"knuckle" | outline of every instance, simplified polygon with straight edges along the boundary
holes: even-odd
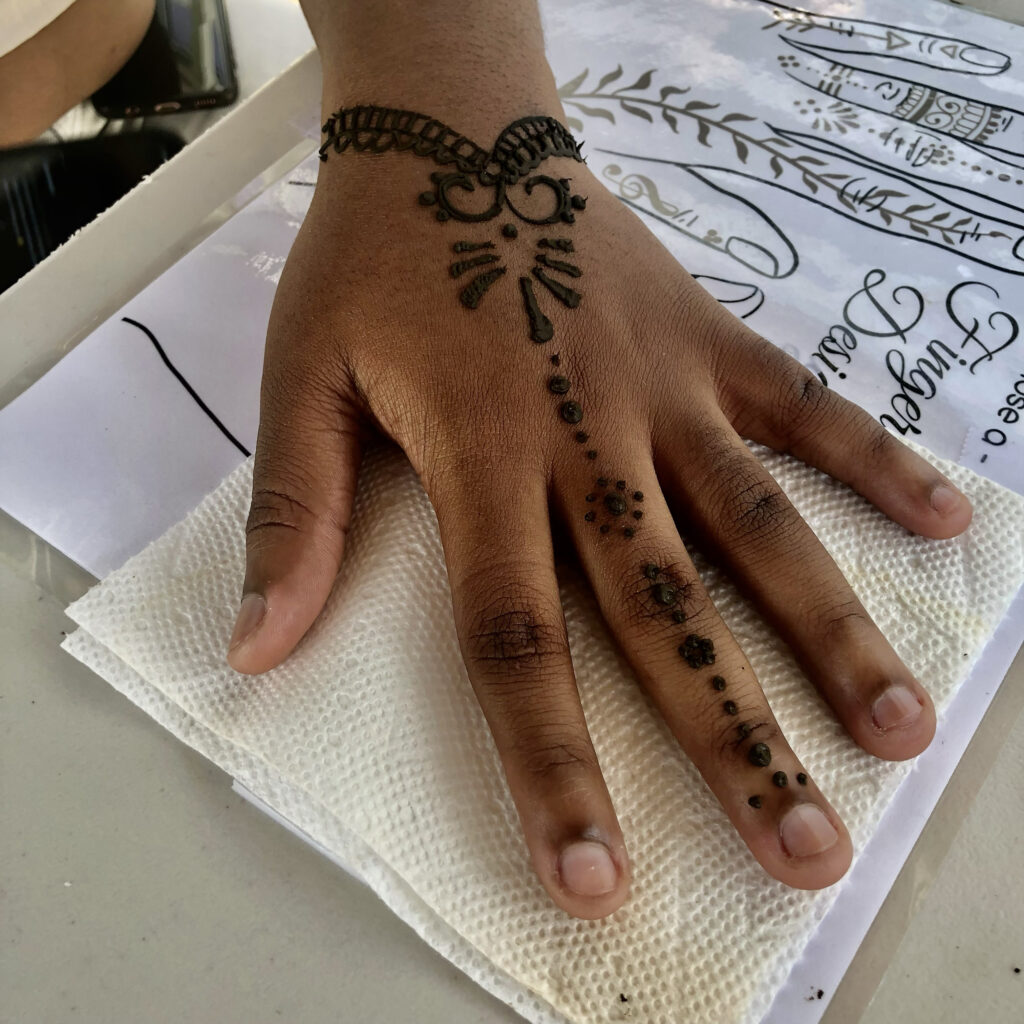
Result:
[[[592,747],[584,739],[564,735],[548,738],[541,735],[533,738],[531,742],[520,744],[516,750],[522,770],[530,776],[539,780],[547,780],[567,775],[589,775],[599,770]]]
[[[792,443],[798,442],[809,432],[820,428],[822,417],[834,401],[835,395],[809,370],[794,362],[779,373],[780,379],[775,389],[775,417],[787,439]]]
[[[743,758],[750,746],[759,742],[770,744],[781,736],[781,730],[769,717],[765,717],[765,709],[762,701],[750,701],[746,707],[741,702],[739,714],[735,717],[730,717],[728,724],[717,724],[715,731],[715,739],[713,746],[719,758],[727,770],[750,764]]]
[[[769,538],[776,544],[783,543],[789,536],[797,537],[801,521],[800,517],[781,488],[745,447],[737,445],[720,430],[706,436],[705,445],[709,464],[716,468],[716,481],[710,496],[716,515],[716,521],[727,528],[734,545],[745,539],[760,541]]]
[[[733,494],[731,504],[731,519],[740,533],[747,536],[772,536],[777,542],[796,525],[796,512],[785,495],[777,485],[762,478],[749,483]]]
[[[542,598],[530,584],[508,581],[496,587],[492,582],[488,586],[492,592],[486,602],[473,614],[466,636],[465,651],[467,666],[486,682],[529,679],[541,682],[551,678],[553,674],[566,668],[569,662],[569,650],[560,611],[556,614],[549,601]],[[469,585],[470,593],[479,592],[480,586]],[[491,569],[489,576],[497,575]]]
[[[873,624],[867,613],[857,599],[851,595],[845,600],[824,605],[817,613],[815,627],[820,638],[820,642],[826,650],[842,649],[857,645],[863,642],[865,630],[871,628]]]
[[[332,534],[345,535],[349,529],[349,523],[340,519],[332,512],[318,510],[297,495],[304,490],[281,483],[276,487],[257,484],[254,488],[246,524],[246,535],[251,538],[282,529],[311,536],[322,532],[325,526]]]
[[[288,492],[265,486],[254,487],[245,531],[251,535],[270,528],[282,528],[300,532],[307,532],[315,515],[309,506]]]
[[[625,623],[632,630],[649,632],[655,630],[674,637],[678,635],[681,624],[701,619],[708,607],[707,596],[694,570],[687,560],[665,555],[661,550],[643,549],[635,575],[627,581],[621,591],[621,610]],[[647,570],[653,566],[657,573],[649,574]]]
[[[873,460],[883,461],[889,458],[899,447],[894,437],[882,426],[872,421],[868,442],[868,448],[870,456]]]

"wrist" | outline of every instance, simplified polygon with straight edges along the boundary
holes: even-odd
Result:
[[[323,70],[323,119],[340,108],[367,105],[417,111],[477,140],[482,145],[489,145],[509,122],[533,113],[564,119],[555,82],[546,60],[536,0],[479,0],[469,6],[462,0],[355,0],[303,0],[321,55]]]

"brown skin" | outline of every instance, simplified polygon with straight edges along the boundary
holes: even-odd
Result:
[[[152,18],[155,0],[77,0],[66,11],[34,36],[0,59],[0,148],[28,143],[45,131],[54,121],[105,83],[119,70],[141,41]]]
[[[574,544],[608,623],[643,685],[759,862],[774,877],[796,888],[822,888],[842,878],[853,856],[849,834],[814,781],[798,786],[799,758],[786,742],[747,660],[706,594],[676,529],[673,513],[705,534],[795,652],[809,676],[857,742],[879,758],[909,759],[928,747],[936,725],[932,702],[880,633],[814,534],[740,439],[744,436],[789,452],[845,481],[906,528],[929,537],[952,537],[967,528],[972,510],[962,494],[940,515],[929,499],[946,481],[857,407],[823,388],[807,370],[748,329],[706,294],[632,213],[607,192],[584,165],[565,159],[544,166],[590,200],[571,228],[584,298],[577,311],[564,310],[538,289],[557,336],[545,346],[529,341],[516,279],[532,265],[536,239],[553,232],[521,224],[517,243],[500,240],[501,219],[481,225],[440,224],[416,200],[435,165],[409,153],[345,154],[323,164],[312,205],[282,275],[268,332],[244,593],[265,598],[264,619],[228,656],[237,671],[262,673],[285,659],[322,609],[343,556],[361,444],[369,431],[380,431],[403,447],[437,511],[465,664],[497,744],[538,876],[558,905],[576,917],[601,918],[621,906],[629,891],[629,859],[579,704],[553,565],[552,519],[562,524]],[[524,112],[564,117],[540,45],[533,4],[478,3],[466,24],[456,3],[384,0],[370,18],[362,4],[304,4],[326,61],[324,110],[359,101],[421,109],[486,144]],[[453,242],[463,239],[496,241],[510,268],[474,313],[459,306],[448,270]],[[564,887],[557,865],[563,845],[583,837],[605,843],[619,872],[616,887],[604,896],[582,897]],[[585,497],[600,474],[644,492],[643,516],[631,541],[584,521]],[[838,830],[838,842],[819,856],[792,857],[781,843],[779,821],[798,802],[814,802]],[[872,722],[871,704],[890,682],[909,686],[924,710],[913,724],[883,732]],[[590,443],[579,446],[546,385],[555,351],[583,409]],[[648,561],[682,589],[685,626],[651,600]],[[691,669],[676,650],[690,632],[713,639],[718,659],[712,668]],[[771,745],[771,768],[754,768],[745,753],[756,740]],[[733,744],[741,720],[759,725],[749,741]],[[784,790],[770,784],[779,768],[792,780]],[[739,716],[723,713],[724,698],[739,704]],[[728,680],[722,694],[710,685],[716,673]],[[746,802],[755,791],[764,799],[759,811]],[[348,54],[339,39],[360,40]],[[446,46],[462,56],[449,65]]]

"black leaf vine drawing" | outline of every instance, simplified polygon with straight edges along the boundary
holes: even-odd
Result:
[[[1015,220],[978,212],[965,204],[980,200],[1006,209],[1008,216],[1020,211],[973,190],[954,185],[947,188],[963,197],[963,204],[927,188],[931,180],[908,172],[899,173],[836,143],[766,124],[750,114],[734,111],[719,113],[721,105],[696,98],[682,102],[671,98],[690,95],[691,87],[661,86],[656,96],[648,94],[657,69],[645,70],[633,84],[612,90],[606,88],[622,76],[621,64],[588,91],[582,91],[589,76],[589,68],[558,90],[564,104],[585,115],[616,123],[616,112],[655,123],[655,113],[677,135],[685,124],[693,129],[698,145],[711,149],[724,142],[748,171],[690,161],[677,161],[599,150],[614,155],[703,175],[713,181],[717,190],[742,201],[736,190],[757,182],[786,191],[871,228],[891,235],[921,240],[991,268],[1024,275],[1024,227]]]

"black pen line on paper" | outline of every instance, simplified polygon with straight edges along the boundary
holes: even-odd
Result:
[[[206,404],[189,383],[173,364],[155,336],[148,328],[139,322],[129,317],[121,317],[122,321],[134,326],[143,332],[152,343],[162,361],[190,396],[229,441],[247,458],[251,453],[234,436]]]

